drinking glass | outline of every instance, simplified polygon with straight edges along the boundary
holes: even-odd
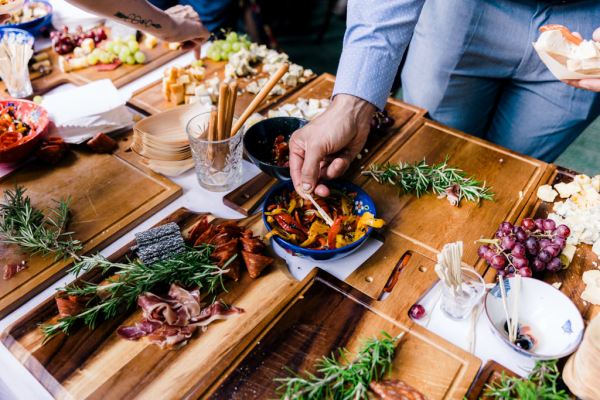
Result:
[[[193,158],[195,162],[195,170],[198,181],[202,187],[208,190],[218,192],[231,190],[241,183],[242,173],[242,157],[243,149],[242,140],[244,127],[240,128],[235,135],[222,140],[209,140],[208,131],[210,112],[206,112],[192,118],[188,123],[186,129],[189,140]],[[236,118],[233,122],[235,125]]]
[[[29,73],[28,63],[33,53],[32,49],[34,41],[34,37],[26,31],[12,28],[0,29],[0,39],[4,48],[2,54],[8,57],[2,61],[3,65],[0,68],[0,77],[4,82],[9,95],[14,98],[25,98],[33,94],[33,91]]]
[[[453,287],[448,286],[443,280],[441,281],[442,287],[442,297],[441,308],[445,315],[454,320],[462,320],[470,316],[474,306],[480,302],[485,292],[485,283],[482,277],[475,271],[469,268],[462,267],[461,270],[462,284],[459,289],[455,291]]]

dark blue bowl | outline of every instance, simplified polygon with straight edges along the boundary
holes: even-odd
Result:
[[[1,25],[0,24],[0,28],[12,28],[21,29],[27,31],[33,35],[36,36],[44,31],[50,27],[52,18],[52,14],[53,10],[52,6],[48,1],[38,0],[25,3],[42,3],[46,6],[47,13],[46,15],[24,23]]]
[[[318,250],[303,248],[299,246],[292,244],[277,236],[272,237],[275,242],[288,252],[294,255],[306,257],[318,261],[333,260],[342,258],[351,254],[364,244],[372,232],[373,228],[369,228],[366,234],[359,240],[341,248],[325,250]],[[328,183],[329,188],[357,193],[354,204],[354,211],[357,215],[361,215],[366,212],[370,212],[376,216],[376,207],[371,197],[361,188],[349,182],[333,181]],[[290,180],[276,184],[267,194],[263,205],[263,221],[268,231],[272,230],[271,225],[267,222],[267,218],[264,213],[267,212],[267,207],[274,202],[274,197],[278,195],[285,190],[290,192],[294,190],[293,184]]]

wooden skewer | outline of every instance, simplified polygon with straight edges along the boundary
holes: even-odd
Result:
[[[214,142],[216,139],[217,115],[217,111],[213,110],[210,114],[209,120],[207,140],[209,141],[207,153],[208,153],[208,157],[211,161],[214,157],[214,150],[212,142]]]
[[[307,193],[305,193],[308,199],[309,199],[320,215],[329,226],[332,226],[334,222],[331,218],[314,199],[311,194]]]
[[[226,121],[226,125],[225,134],[229,137],[233,137],[232,125],[235,112],[235,106],[237,98],[237,91],[238,85],[236,81],[229,83],[229,94],[228,111]]]
[[[240,118],[239,118],[231,131],[231,136],[234,136],[237,132],[243,125],[250,116],[254,113],[257,108],[268,95],[284,74],[288,71],[289,65],[288,63],[284,63],[270,78],[260,91],[255,97],[245,110]]]
[[[217,125],[218,137],[218,141],[226,139],[226,134],[224,130],[225,128],[225,124],[226,110],[228,102],[228,85],[222,82],[219,89],[218,110],[218,115],[217,113],[218,121]]]

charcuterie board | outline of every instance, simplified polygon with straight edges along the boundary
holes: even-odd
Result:
[[[124,159],[131,133],[119,139],[120,149],[114,154],[95,154],[83,149],[75,150],[57,165],[53,166],[32,162],[0,180],[0,190],[12,189],[17,184],[25,187],[34,207],[43,209],[54,205],[54,200],[71,197],[71,221],[67,228],[75,232],[74,237],[83,242],[83,252],[89,252],[116,239],[130,228],[181,194],[181,188],[162,176]],[[53,255],[30,257],[13,245],[0,245],[0,257],[4,264],[17,263],[27,259],[27,268],[8,280],[0,279],[0,318],[31,298],[65,273],[70,260],[55,260]]]
[[[119,88],[143,76],[176,58],[193,49],[194,45],[186,43],[180,48],[176,50],[170,50],[165,42],[160,42],[157,46],[151,49],[142,48],[147,57],[145,64],[127,65],[122,65],[111,71],[99,71],[93,66],[69,72],[63,72],[59,69],[58,62],[58,54],[49,48],[42,51],[48,53],[50,61],[52,65],[52,73],[32,80],[32,84],[34,95],[42,95],[54,88],[62,84],[69,83],[76,85],[82,85],[96,80],[105,79],[111,79],[116,87]],[[0,82],[0,97],[5,98],[9,96],[5,88],[4,83]]]
[[[143,113],[150,114],[156,114],[176,107],[178,105],[166,100],[162,92],[162,80],[160,79],[134,92],[131,98],[128,102],[128,105]],[[258,76],[237,78],[240,91],[235,107],[235,114],[240,115],[252,101],[255,95],[244,90],[248,84],[258,78]],[[216,62],[209,59],[205,58],[202,63],[206,69],[205,75],[205,79],[209,79],[216,76],[223,80],[226,62],[222,61]],[[302,87],[303,83],[293,87],[284,87],[285,93],[281,95],[276,95],[268,97],[259,107],[257,111],[259,112],[276,103]],[[313,80],[317,76],[313,74],[306,82]],[[269,75],[259,74],[260,77]],[[256,68],[260,69],[260,65]]]
[[[119,325],[131,325],[140,319],[141,310],[125,313],[113,320],[102,322],[94,331],[80,326],[68,336],[60,334],[42,345],[43,337],[38,325],[57,316],[57,307],[53,297],[42,303],[2,333],[2,342],[9,350],[55,398],[63,399],[132,398],[166,399],[177,398],[195,398],[204,393],[239,354],[264,330],[266,326],[299,292],[303,285],[290,275],[283,260],[276,258],[275,263],[267,268],[259,278],[251,279],[245,272],[239,281],[227,283],[227,291],[217,297],[228,304],[243,308],[244,312],[232,318],[211,324],[206,331],[195,334],[183,348],[169,350],[160,348],[144,340],[128,341],[121,338],[115,332]],[[181,208],[159,224],[175,222],[188,231],[202,216]],[[237,222],[259,234],[264,233],[264,224],[256,216]],[[93,270],[81,276],[80,281],[98,282],[105,278]],[[130,256],[131,243],[109,258],[114,261]]]
[[[398,313],[407,313],[402,303],[405,294],[401,287],[395,288],[383,302],[374,300],[320,270],[295,299],[231,367],[228,371],[210,391],[209,399],[255,399],[278,398],[276,388],[281,384],[273,379],[291,376],[292,372],[310,371],[315,374],[314,364],[317,359],[336,353],[338,348],[345,347],[354,353],[368,337],[379,336],[383,330],[392,336],[407,332],[398,344],[389,377],[400,379],[422,393],[429,399],[462,399],[479,370],[481,360],[404,318],[397,319]],[[420,261],[417,257],[407,264],[407,269],[416,269]]]
[[[393,98],[389,98],[385,109],[390,117],[394,119],[394,125],[381,134],[375,133],[370,135],[365,146],[366,151],[362,151],[360,159],[355,160],[346,176],[351,177],[360,171],[361,166],[366,165],[382,148],[392,147],[407,137],[410,132],[425,114],[425,110],[402,102]],[[224,196],[223,201],[227,206],[247,215],[255,211],[257,204],[276,181],[261,173],[259,175]],[[294,104],[300,99],[328,99],[332,96],[335,80],[334,76],[326,73],[321,75],[316,79],[291,95],[280,103],[276,104],[272,108],[287,104]]]
[[[569,297],[577,307],[586,321],[590,321],[592,318],[600,313],[600,307],[583,301],[580,296],[585,288],[585,284],[582,279],[582,276],[585,271],[598,268],[600,261],[598,257],[592,252],[591,245],[579,244],[574,257],[568,268],[555,273],[545,272],[540,278],[550,284],[560,282],[561,285],[559,290]],[[552,211],[553,203],[544,202],[536,197],[535,193],[531,200],[521,214],[518,220],[521,220],[526,217],[539,218],[544,218]],[[540,182],[540,185],[547,184],[553,185],[562,182],[567,183],[572,181],[577,172],[571,171],[561,167],[557,167],[546,181]],[[496,274],[494,270],[489,268],[485,276],[488,281],[495,279]]]
[[[489,399],[484,395],[488,385],[492,385],[499,382],[502,378],[503,374],[507,377],[515,377],[518,375],[500,364],[490,359],[481,370],[476,379],[473,383],[466,397],[464,397],[468,400]]]

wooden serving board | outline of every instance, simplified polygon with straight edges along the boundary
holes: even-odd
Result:
[[[177,105],[164,99],[162,92],[162,79],[160,79],[134,92],[128,104],[140,112],[152,115],[177,107]],[[255,76],[238,78],[237,80],[241,94],[238,95],[235,107],[235,115],[241,115],[256,95],[245,91],[246,86],[251,82],[263,77],[269,76],[259,71],[259,75]],[[226,61],[216,62],[204,57],[203,61],[206,71],[205,75],[207,80],[217,75],[222,80],[224,76]],[[282,95],[268,97],[256,110],[259,112],[276,103],[290,94],[301,88],[303,84],[300,84],[292,88],[284,87],[286,92]],[[314,75],[306,80],[308,82],[314,79],[317,75]],[[260,70],[260,66],[256,67]]]
[[[404,140],[425,114],[425,110],[405,103],[393,98],[389,98],[385,108],[390,116],[395,120],[394,125],[382,134],[372,133],[369,137],[360,157],[354,160],[346,176],[353,177],[374,157],[385,147],[395,146],[398,142]],[[245,215],[253,214],[264,196],[276,181],[261,172],[254,178],[224,196],[223,201],[225,205]],[[280,103],[274,105],[269,108],[277,108],[285,104],[295,104],[300,98],[309,99],[313,98],[320,99],[328,99],[332,96],[335,80],[335,76],[325,73],[290,96]],[[263,114],[267,113],[266,109]]]
[[[280,384],[273,379],[288,377],[291,373],[288,369],[297,372],[309,371],[315,373],[314,362],[323,356],[329,356],[342,346],[355,353],[366,338],[381,335],[382,330],[393,336],[406,332],[398,346],[389,377],[401,379],[421,392],[430,399],[462,399],[476,375],[481,363],[476,357],[446,341],[416,324],[396,320],[393,316],[399,312],[407,312],[397,303],[403,301],[404,292],[395,289],[386,300],[379,302],[366,296],[350,286],[320,270],[287,308],[229,369],[219,382],[210,391],[209,399],[257,399],[278,398],[276,390]]]
[[[187,43],[178,50],[169,50],[166,43],[160,42],[155,48],[151,49],[141,46],[141,50],[146,54],[147,60],[144,64],[128,65],[123,64],[114,70],[110,71],[98,71],[95,65],[82,69],[65,73],[61,71],[58,65],[58,54],[50,48],[42,50],[48,53],[53,69],[51,73],[36,79],[32,80],[32,84],[34,95],[42,95],[54,88],[63,84],[68,83],[76,85],[82,85],[96,80],[105,79],[111,79],[116,87],[119,88],[149,73],[159,67],[178,57],[194,48],[196,46]],[[7,92],[4,83],[0,81],[0,97],[5,98],[10,97]]]
[[[83,242],[84,247],[82,253],[86,253],[110,243],[148,216],[181,194],[181,188],[166,178],[136,164],[127,161],[122,157],[129,141],[130,133],[120,139],[120,150],[115,155],[95,154],[82,149],[74,151],[55,167],[32,162],[0,180],[1,191],[14,188],[15,184],[25,186],[35,208],[44,209],[54,205],[54,200],[70,197],[72,217],[67,229],[75,232],[74,237]],[[53,255],[32,257],[21,252],[17,246],[0,245],[1,265],[27,260],[29,267],[8,280],[0,279],[0,318],[27,301],[65,273],[70,260],[55,260]]]
[[[355,182],[363,187],[373,198],[377,206],[378,216],[386,221],[387,229],[385,233],[386,245],[356,272],[364,276],[378,277],[382,270],[390,271],[394,267],[396,260],[393,256],[412,250],[420,252],[431,258],[447,243],[460,240],[465,244],[463,264],[478,268],[482,274],[487,266],[478,262],[477,250],[478,246],[475,240],[492,235],[503,220],[515,221],[546,172],[548,165],[541,161],[524,156],[428,120],[424,119],[421,125],[409,137],[393,146],[386,146],[373,161],[377,163],[394,162],[416,162],[424,159],[429,163],[438,163],[449,157],[449,165],[460,169],[491,186],[495,194],[494,201],[483,201],[480,205],[463,200],[460,207],[451,206],[446,200],[430,194],[424,195],[419,198],[412,194],[404,194],[394,187],[380,184],[364,176],[356,177]],[[383,286],[375,279],[369,286],[368,293],[378,293]],[[387,244],[391,239],[393,246]]]
[[[550,284],[560,282],[561,284],[560,290],[572,300],[581,313],[583,318],[588,322],[600,313],[600,307],[583,301],[580,297],[586,286],[582,279],[583,273],[588,270],[596,269],[600,263],[600,259],[591,251],[591,245],[583,244],[579,244],[577,248],[575,255],[571,263],[567,269],[554,273],[546,271],[541,275],[541,279]],[[518,219],[518,222],[527,217],[538,218],[545,218],[548,214],[552,212],[553,204],[541,201],[534,195],[528,205],[523,211]],[[579,173],[558,166],[553,172],[546,181],[540,182],[540,185],[547,184],[553,185],[562,182],[568,183],[573,180],[573,177]],[[496,275],[495,271],[490,267],[485,276],[486,280],[491,281],[495,279]],[[562,200],[557,197],[556,201]],[[593,262],[597,263],[595,266]]]
[[[54,397],[60,399],[116,399],[120,398],[143,399],[166,399],[195,398],[204,392],[245,348],[250,343],[264,330],[266,326],[299,291],[303,286],[290,275],[284,261],[276,257],[275,264],[266,269],[260,277],[253,280],[243,271],[240,281],[227,283],[228,292],[217,296],[227,303],[243,308],[245,312],[227,320],[211,324],[205,333],[196,332],[187,345],[177,350],[163,350],[145,340],[134,342],[119,338],[115,331],[119,325],[131,325],[142,318],[140,309],[125,314],[114,320],[103,321],[94,331],[81,327],[68,336],[60,334],[42,345],[43,337],[38,325],[56,317],[57,310],[54,298],[49,298],[3,332],[1,339],[3,343],[13,354]],[[175,221],[184,229],[191,229],[201,216],[180,208],[158,225]],[[250,227],[256,235],[264,233],[264,226],[258,217],[241,220],[240,224]],[[119,260],[129,255],[130,243],[112,256],[111,260]],[[104,278],[95,272],[82,275],[81,280],[98,282]]]
[[[470,388],[466,397],[467,400],[490,399],[485,394],[488,385],[492,385],[499,382],[502,378],[503,374],[509,377],[516,377],[518,375],[500,364],[490,359],[485,365],[480,372]]]

